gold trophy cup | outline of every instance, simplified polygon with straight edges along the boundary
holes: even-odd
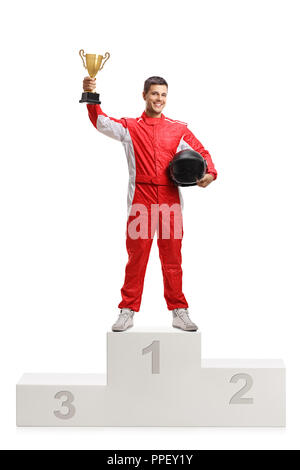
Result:
[[[107,51],[104,56],[95,54],[85,54],[83,49],[79,50],[79,54],[83,62],[83,66],[88,72],[90,77],[93,78],[97,75],[98,71],[102,69],[106,61],[109,59],[110,55]],[[81,98],[80,103],[101,104],[99,98],[99,94],[94,92],[83,92]],[[85,62],[84,60],[85,57]]]

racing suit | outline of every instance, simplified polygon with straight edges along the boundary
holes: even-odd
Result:
[[[118,308],[129,308],[137,312],[140,308],[146,268],[155,230],[157,234],[157,241],[161,263],[164,283],[164,295],[169,311],[178,308],[187,308],[188,304],[182,291],[181,247],[182,238],[182,217],[180,208],[179,215],[181,226],[181,235],[178,237],[178,231],[175,226],[175,216],[172,207],[181,207],[181,198],[179,190],[168,177],[168,165],[176,153],[185,149],[192,149],[200,153],[207,162],[207,172],[217,178],[217,173],[209,153],[190,131],[185,123],[167,118],[162,114],[160,118],[151,118],[144,111],[140,118],[126,118],[116,119],[108,116],[104,113],[99,105],[91,105],[87,105],[90,120],[98,131],[121,142],[125,150],[129,170],[127,236],[126,241],[128,260],[125,271],[125,280],[121,292],[122,299]],[[130,229],[137,218],[138,213],[139,222],[145,222],[146,231],[138,237],[130,235]],[[160,207],[165,207],[170,210],[168,222],[170,225],[168,237],[162,236],[164,221]],[[153,207],[157,208],[157,218],[153,219],[151,211]],[[151,217],[146,218],[151,212]]]

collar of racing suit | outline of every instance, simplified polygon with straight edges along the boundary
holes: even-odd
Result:
[[[151,125],[158,125],[162,123],[164,121],[165,117],[162,113],[160,118],[153,118],[148,116],[145,111],[144,111],[141,117],[144,121],[146,124]]]

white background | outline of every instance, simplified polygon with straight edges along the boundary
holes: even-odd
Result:
[[[1,377],[0,446],[5,449],[252,449],[299,448],[298,422],[299,418],[299,136],[299,2],[290,0],[125,1],[28,1],[8,1],[1,6],[1,162],[0,185],[1,207],[1,318],[0,339]],[[24,372],[105,372],[105,336],[116,317],[127,254],[125,248],[127,165],[122,146],[97,132],[89,122],[85,105],[79,104],[85,72],[78,51],[82,48],[91,53],[111,52],[111,57],[97,77],[97,86],[105,112],[114,117],[139,116],[145,107],[141,96],[144,79],[152,75],[164,76],[169,83],[168,103],[163,114],[189,123],[189,127],[210,152],[219,174],[218,180],[206,188],[185,188],[183,259],[185,293],[190,305],[191,317],[199,326],[203,336],[203,358],[283,358],[287,367],[287,429],[117,428],[75,429],[15,429],[15,384]],[[155,241],[147,270],[142,307],[135,320],[137,326],[169,326],[172,318],[164,302],[161,270]]]

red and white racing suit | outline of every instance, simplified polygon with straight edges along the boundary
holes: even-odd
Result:
[[[130,225],[138,215],[146,218],[147,212],[142,214],[141,207],[145,207],[150,215],[151,207],[159,207],[164,204],[168,209],[175,205],[180,208],[181,198],[178,188],[170,180],[168,174],[168,165],[178,151],[186,149],[192,149],[200,153],[205,159],[207,163],[207,172],[217,178],[217,173],[209,153],[187,127],[185,123],[167,118],[162,114],[160,118],[150,118],[144,111],[140,118],[125,118],[117,119],[107,116],[98,105],[87,105],[90,120],[98,131],[121,142],[125,150],[129,172],[127,233],[126,244],[128,255],[128,262],[126,266],[124,284],[121,290],[122,299],[118,308],[129,308],[137,312],[140,308],[146,268],[154,235],[150,216],[146,222],[149,230],[138,238],[130,236]],[[188,304],[182,291],[181,246],[182,230],[180,238],[175,234],[174,221],[175,215],[171,210],[169,220],[170,228],[168,238],[161,236],[163,223],[160,210],[156,230],[159,253],[162,269],[164,284],[164,294],[168,309],[187,308]]]

